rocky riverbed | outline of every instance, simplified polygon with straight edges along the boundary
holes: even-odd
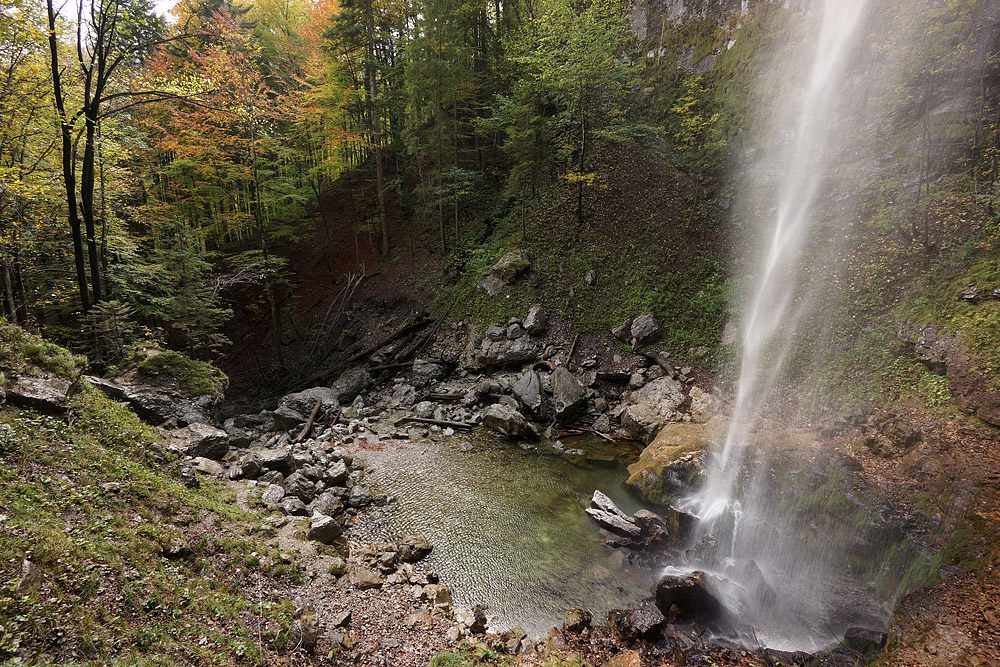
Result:
[[[282,593],[295,600],[302,635],[299,648],[316,656],[348,656],[359,664],[424,664],[432,653],[470,636],[530,658],[551,649],[577,650],[599,662],[634,645],[663,661],[710,653],[723,664],[748,664],[765,654],[706,646],[709,631],[725,614],[712,612],[721,595],[711,575],[684,571],[658,573],[657,595],[647,598],[653,575],[631,576],[663,561],[683,540],[685,517],[665,505],[699,481],[710,445],[724,432],[725,405],[700,372],[655,351],[657,324],[647,317],[623,324],[614,334],[633,349],[607,341],[571,339],[537,309],[479,334],[458,322],[425,349],[399,340],[374,353],[366,365],[346,370],[330,383],[288,394],[260,413],[224,415],[210,398],[188,399],[168,386],[152,387],[127,378],[88,380],[159,426],[164,436],[152,453],[194,486],[207,476],[222,479],[239,490],[240,504],[269,514],[261,535],[303,565],[307,582]],[[920,545],[932,548],[940,532],[928,532],[931,523],[953,527],[962,508],[932,516],[892,497],[893,481],[879,462],[902,458],[910,469],[934,463],[936,442],[907,419],[871,413],[831,422],[808,437],[826,453],[795,474],[820,484],[830,468],[853,485],[850,503],[866,502],[909,536],[927,533]],[[7,390],[9,400],[58,413],[68,389],[36,378],[19,380]],[[848,632],[851,645],[823,659],[845,662],[879,648],[885,637],[864,627]],[[599,487],[613,495],[623,511],[594,498],[593,525],[583,517],[591,493]],[[532,580],[531,551],[551,553],[549,574]],[[579,478],[543,501],[547,508],[532,507],[547,481],[559,486],[567,476]],[[545,513],[569,531],[547,535],[541,524],[524,524]],[[587,536],[578,565],[552,545],[581,549],[568,536]],[[523,560],[513,579],[495,563],[513,555]],[[799,451],[803,432],[788,430],[788,436],[770,439]],[[560,572],[573,579],[577,597],[556,590]],[[727,639],[749,647],[757,640],[731,627]],[[536,617],[505,601],[529,600],[544,613]],[[768,660],[812,660],[772,651]],[[506,534],[484,554],[470,545],[494,540]],[[540,542],[514,544],[515,538],[534,534]],[[859,502],[856,493],[889,485]],[[462,476],[447,466],[465,460]],[[562,618],[568,607],[587,607]],[[508,493],[519,484],[531,493]],[[643,548],[656,543],[654,559]],[[587,446],[578,445],[581,434],[591,439]],[[487,597],[492,608],[476,608]]]

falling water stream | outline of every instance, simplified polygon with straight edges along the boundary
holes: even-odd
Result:
[[[756,642],[790,650],[818,650],[836,642],[846,626],[844,609],[834,609],[844,589],[853,585],[842,564],[845,554],[844,531],[813,531],[808,539],[793,526],[774,479],[769,430],[762,420],[793,346],[796,328],[809,304],[801,297],[799,271],[811,228],[820,218],[819,197],[835,161],[837,134],[859,82],[850,76],[869,3],[865,0],[824,0],[815,2],[806,20],[815,21],[815,35],[804,48],[809,54],[799,82],[775,106],[789,118],[786,126],[777,125],[769,144],[779,147],[776,159],[778,178],[770,228],[742,315],[742,355],[733,412],[725,442],[711,458],[705,484],[682,504],[700,520],[685,561],[674,572],[706,571],[725,584],[727,605],[740,627],[751,629]],[[883,623],[890,606],[858,611],[853,624]]]

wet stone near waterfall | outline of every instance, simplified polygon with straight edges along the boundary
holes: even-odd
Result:
[[[710,628],[719,628],[729,624],[730,615],[720,598],[721,579],[703,571],[696,571],[683,574],[667,574],[656,584],[656,606],[665,615],[679,620],[696,622]]]

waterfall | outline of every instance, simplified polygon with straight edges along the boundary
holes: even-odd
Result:
[[[736,614],[741,625],[752,628],[757,640],[775,648],[815,650],[835,642],[843,628],[831,620],[826,597],[838,563],[838,545],[809,544],[786,525],[777,511],[774,489],[769,487],[770,466],[766,449],[754,444],[767,439],[759,433],[764,409],[772,399],[794,341],[795,327],[803,317],[798,270],[809,233],[819,218],[817,203],[838,146],[836,129],[850,97],[850,66],[868,6],[867,0],[818,0],[806,18],[816,23],[804,50],[810,53],[799,61],[807,66],[775,105],[777,115],[787,120],[776,124],[769,146],[775,147],[778,179],[769,234],[753,279],[753,287],[743,307],[740,371],[729,429],[721,449],[711,456],[706,481],[697,493],[683,502],[683,507],[700,518],[685,565],[691,569],[715,573],[733,583],[741,602]]]

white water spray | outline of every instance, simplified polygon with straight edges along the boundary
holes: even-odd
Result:
[[[776,516],[773,493],[768,494],[769,467],[760,447],[761,415],[772,397],[792,346],[795,326],[803,314],[798,302],[798,271],[809,232],[819,217],[815,205],[837,147],[836,130],[847,88],[850,59],[869,0],[818,0],[811,18],[818,22],[815,37],[805,50],[811,51],[811,65],[803,74],[794,99],[785,100],[778,108],[791,112],[791,124],[776,127],[770,146],[785,142],[778,156],[780,175],[774,220],[742,322],[742,357],[734,407],[725,443],[710,462],[706,482],[697,494],[685,501],[683,506],[701,519],[687,563],[688,567],[715,573],[734,583],[743,601],[734,612],[743,627],[752,627],[759,640],[772,647],[815,650],[835,641],[839,628],[832,628],[824,589],[830,586],[834,564],[829,550],[808,545]],[[791,127],[791,140],[782,137]]]

